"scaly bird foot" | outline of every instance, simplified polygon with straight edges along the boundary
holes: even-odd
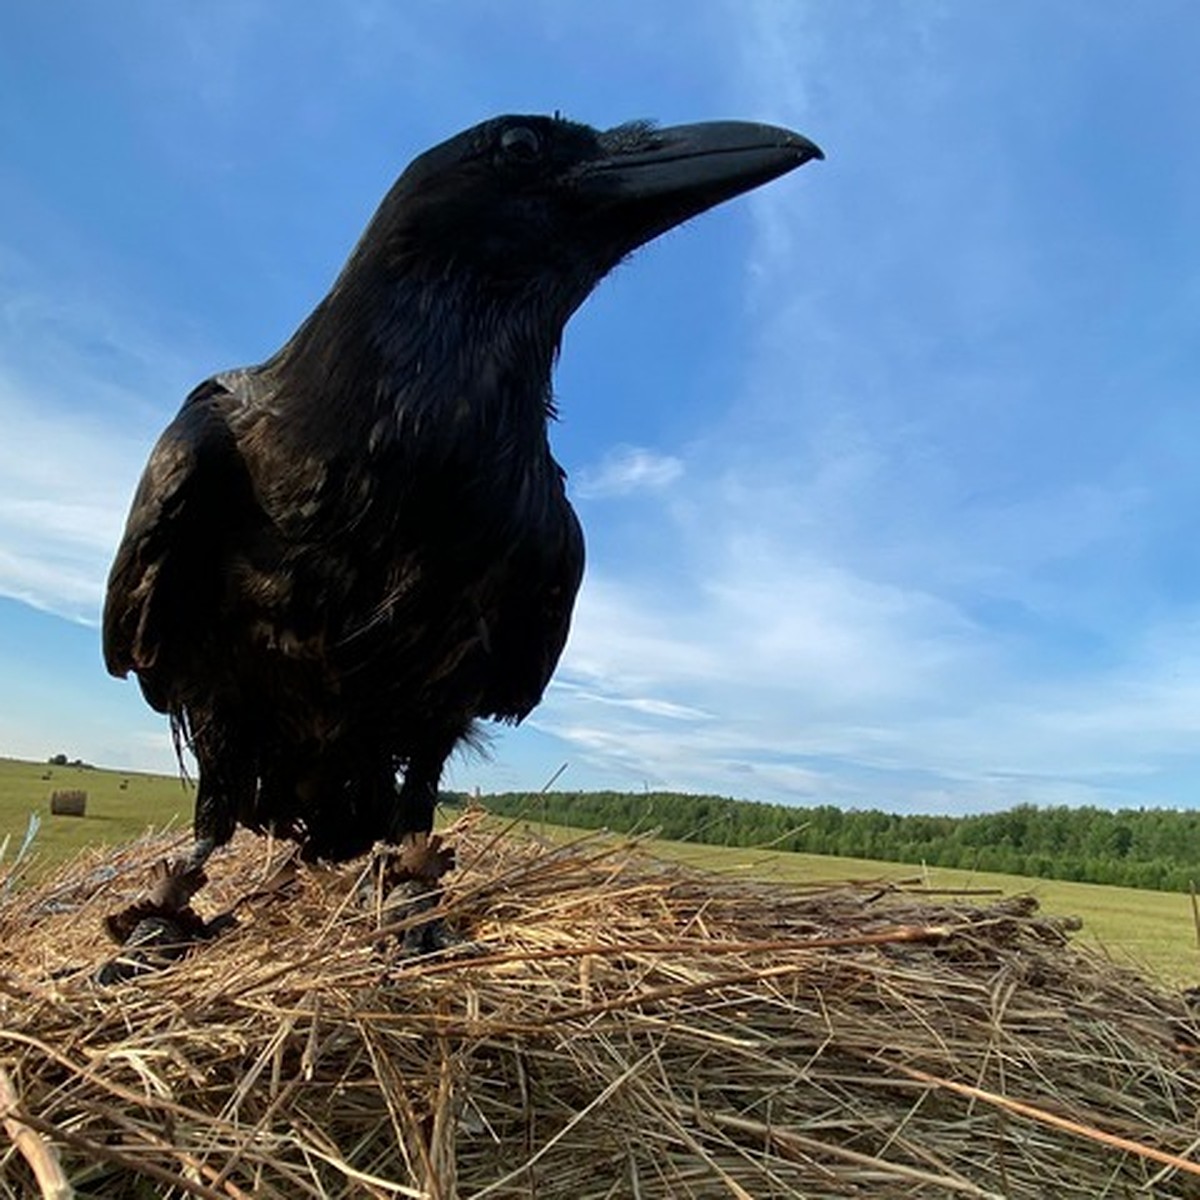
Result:
[[[375,909],[380,927],[404,926],[400,931],[402,952],[407,956],[418,956],[445,950],[459,944],[460,939],[447,928],[444,918],[439,915],[421,921],[422,916],[437,909],[444,897],[440,881],[455,866],[455,853],[438,834],[413,833],[405,836],[397,847],[377,846],[371,868],[367,900]]]
[[[208,924],[191,908],[190,901],[207,880],[203,870],[191,860],[159,863],[151,869],[151,885],[146,894],[127,909],[104,918],[108,935],[122,948],[117,957],[102,964],[94,977],[99,984],[113,984],[150,971],[162,969],[183,956],[195,942],[215,935],[225,924],[218,921]]]

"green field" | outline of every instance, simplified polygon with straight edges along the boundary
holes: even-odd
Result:
[[[88,767],[57,766],[0,758],[0,844],[9,835],[8,855],[15,853],[24,837],[31,812],[42,818],[35,845],[40,865],[54,863],[90,845],[123,843],[145,832],[148,827],[162,828],[170,824],[185,829],[190,825],[193,791],[185,788],[179,777],[116,772]],[[88,793],[85,817],[51,816],[49,802],[52,791],[82,789]]]
[[[649,847],[664,858],[747,878],[803,883],[855,880],[918,880],[934,888],[999,888],[1006,893],[1031,892],[1049,913],[1081,917],[1085,925],[1081,937],[1101,947],[1119,961],[1131,963],[1167,984],[1200,983],[1200,959],[1189,897],[1181,894],[936,868],[924,873],[911,865],[783,852],[655,841]],[[43,817],[36,843],[39,865],[50,864],[88,845],[123,843],[151,827],[188,827],[194,791],[185,788],[178,777],[123,773],[91,768],[63,767],[0,759],[0,843],[10,834],[10,856],[23,838],[31,811]],[[79,788],[88,792],[86,817],[51,816],[48,797],[53,790]],[[535,831],[561,836],[565,831],[533,823]]]

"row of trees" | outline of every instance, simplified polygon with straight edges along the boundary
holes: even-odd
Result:
[[[872,810],[844,810],[831,806],[803,808],[676,793],[625,794],[610,792],[578,793],[555,792],[538,795],[506,793],[482,798],[493,813],[585,828],[607,828],[622,832],[657,831],[665,838],[744,847],[770,847],[785,850],[981,870],[1164,890],[1186,890],[1200,874],[1200,812],[1159,809],[1119,810],[1022,806],[1004,812],[964,816],[901,815]]]

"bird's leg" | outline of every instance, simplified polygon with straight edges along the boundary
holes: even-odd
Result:
[[[445,755],[413,758],[396,799],[389,847],[377,856],[375,867],[381,919],[386,924],[410,922],[403,935],[403,950],[410,954],[426,954],[447,948],[453,941],[441,916],[422,921],[415,919],[437,908],[442,899],[441,878],[455,867],[454,849],[443,845],[441,836],[432,832],[438,781]]]
[[[202,872],[204,866],[216,847],[216,838],[209,836],[197,836],[191,852],[183,865],[183,870],[187,872]]]

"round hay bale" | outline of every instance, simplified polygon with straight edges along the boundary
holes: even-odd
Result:
[[[1199,1032],[1182,1001],[1071,942],[1068,929],[1019,895],[980,906],[876,887],[785,888],[684,871],[598,835],[557,847],[469,823],[458,832],[460,862],[443,901],[449,923],[468,941],[452,955],[404,960],[386,906],[366,907],[356,896],[364,864],[333,870],[301,868],[290,889],[261,894],[267,843],[244,834],[210,862],[211,885],[195,901],[212,914],[238,902],[239,926],[162,971],[107,989],[90,980],[109,950],[97,943],[103,915],[131,902],[171,842],[161,838],[88,854],[0,903],[0,1063],[18,1100],[6,1115],[39,1135],[81,1197],[572,1197],[995,1197],[1200,1196]],[[0,1154],[0,1196],[38,1195],[27,1160],[14,1147]]]
[[[59,815],[81,817],[86,814],[87,798],[87,791],[80,789],[60,789],[52,792],[50,798],[50,811],[52,815]]]

